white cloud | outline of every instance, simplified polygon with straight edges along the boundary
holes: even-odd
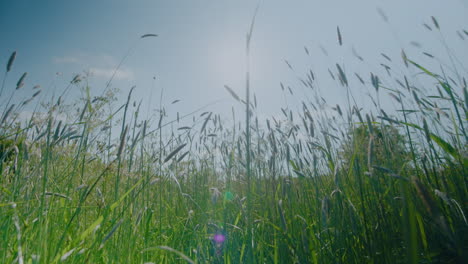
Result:
[[[131,70],[127,69],[116,69],[118,70],[111,68],[90,68],[89,71],[92,75],[99,78],[99,77],[107,79],[113,78],[111,77],[114,76],[114,79],[119,80],[133,80],[134,76],[133,72]]]
[[[118,62],[115,58],[109,55],[105,54],[94,54],[79,53],[60,57],[53,57],[53,62],[56,64],[72,64],[82,69],[79,70],[84,70],[89,72],[93,76],[97,78],[102,78],[108,80],[113,77],[116,80],[134,80],[134,74],[132,70],[128,68],[123,67],[117,70],[116,69]]]
[[[91,54],[80,52],[62,56],[56,56],[52,58],[52,61],[57,64],[77,64],[83,66],[89,67],[96,66],[104,66],[109,67],[114,66],[114,67],[118,64],[118,60],[112,56],[104,53],[100,54]]]
[[[62,57],[55,57],[53,58],[53,62],[57,64],[77,64],[81,63],[81,59],[79,57],[73,56],[66,56]]]

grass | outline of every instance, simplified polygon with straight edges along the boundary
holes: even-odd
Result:
[[[37,94],[16,105],[8,103],[2,107],[0,143],[0,263],[467,263],[468,225],[466,214],[468,204],[467,141],[468,96],[464,72],[445,69],[438,74],[419,64],[404,53],[398,69],[421,73],[417,79],[408,74],[398,75],[393,69],[386,77],[371,73],[369,82],[356,73],[356,82],[352,81],[342,66],[336,63],[336,71],[329,71],[347,91],[347,105],[335,105],[333,113],[326,111],[319,87],[311,70],[303,83],[310,91],[314,99],[302,101],[302,111],[293,112],[289,107],[282,109],[283,119],[258,120],[256,116],[256,96],[252,104],[248,69],[245,101],[226,85],[236,102],[247,108],[244,128],[233,118],[233,126],[228,128],[219,115],[208,111],[194,118],[190,127],[172,120],[172,129],[167,128],[161,94],[159,123],[154,127],[139,115],[139,106],[131,106],[132,88],[124,105],[116,105],[111,91],[104,97],[91,97],[82,77],[73,79],[66,90],[73,86],[85,90],[79,110],[51,100],[44,111],[37,111],[27,122],[20,122],[18,115],[27,104],[33,103]],[[373,91],[374,108],[360,109],[354,101],[356,85],[364,85]],[[387,112],[379,106],[382,100],[392,100],[398,107],[397,111]],[[14,65],[15,52],[9,61],[3,82]],[[252,35],[253,23],[247,38],[247,53]],[[26,73],[16,85],[19,89],[26,80]],[[66,120],[58,119],[65,113],[72,117]],[[344,44],[338,27],[339,45]],[[433,18],[435,27],[439,30],[437,21]]]

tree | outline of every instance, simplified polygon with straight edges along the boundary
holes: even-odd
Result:
[[[374,125],[369,129],[368,125],[361,125],[351,130],[348,134],[348,139],[342,146],[342,150],[340,155],[345,169],[349,169],[352,162],[358,162],[360,167],[368,171],[370,170],[369,166],[376,166],[389,169],[395,172],[399,171],[409,159],[409,154],[406,149],[404,136],[400,134],[399,130],[395,126],[387,125],[380,126]]]

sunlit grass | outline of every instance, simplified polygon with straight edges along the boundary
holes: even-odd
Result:
[[[304,85],[311,89],[312,101],[302,100],[302,112],[282,107],[283,117],[259,121],[255,113],[258,98],[252,99],[248,80],[245,100],[227,87],[237,107],[246,107],[245,119],[230,126],[214,112],[194,113],[193,123],[188,125],[175,120],[171,129],[166,126],[164,107],[159,105],[159,119],[154,124],[140,118],[140,105],[133,103],[132,89],[123,105],[117,105],[111,90],[104,97],[91,97],[82,78],[73,78],[69,87],[83,89],[85,96],[77,109],[58,100],[52,100],[28,120],[20,120],[18,115],[27,105],[35,103],[37,89],[31,90],[31,97],[13,105],[8,98],[27,81],[25,74],[12,89],[2,86],[0,140],[0,263],[339,263],[468,263],[467,178],[467,142],[468,94],[463,70],[437,72],[411,60],[411,54],[403,54],[398,67],[416,72],[427,86],[422,87],[411,75],[379,76],[372,72],[370,80],[364,80],[358,75],[355,83],[341,65],[336,64],[331,72],[347,94],[348,105],[335,105],[332,111],[325,111],[326,105],[311,73],[304,77]],[[356,85],[367,85],[373,93],[374,109],[361,109],[351,98],[360,96],[352,87]],[[379,104],[390,99],[399,109],[388,113]],[[14,67],[15,52],[8,62],[6,74]],[[340,46],[343,40],[338,30]]]

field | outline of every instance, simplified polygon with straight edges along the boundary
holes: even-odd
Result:
[[[126,102],[119,104],[111,87],[101,96],[92,96],[83,76],[77,75],[64,90],[81,89],[85,96],[74,102],[63,102],[60,97],[41,105],[35,100],[42,88],[34,87],[29,98],[19,102],[10,102],[9,98],[27,82],[27,74],[22,75],[15,87],[5,87],[5,81],[15,69],[16,51],[7,62],[0,98],[6,103],[0,107],[0,263],[468,263],[468,173],[467,124],[468,112],[467,71],[459,61],[448,53],[445,59],[450,64],[432,68],[420,64],[402,50],[400,58],[390,58],[383,54],[381,59],[399,68],[395,71],[387,65],[387,75],[368,74],[361,76],[339,64],[329,70],[330,74],[342,87],[347,104],[335,105],[324,101],[312,71],[301,79],[311,98],[301,102],[301,112],[285,107],[280,118],[259,119],[256,111],[257,101],[249,82],[250,72],[246,72],[246,94],[237,94],[226,85],[226,93],[232,97],[232,103],[244,108],[244,116],[225,118],[214,112],[196,112],[189,116],[191,124],[167,119],[164,108],[159,109],[159,119],[151,123],[141,117],[139,101],[129,93]],[[368,87],[372,109],[364,109],[355,103],[357,85]],[[397,105],[397,111],[387,112],[380,106],[383,101]],[[35,103],[34,114],[25,119],[19,113]],[[433,24],[427,26],[435,35],[441,30],[434,17]],[[468,38],[468,31],[460,32],[460,38]],[[281,88],[288,94],[293,92],[281,83]],[[341,46],[342,38],[338,27],[337,40]],[[250,31],[247,40],[247,57],[249,52]],[[333,105],[332,111],[325,111],[327,105]],[[143,38],[155,37],[148,33]]]

